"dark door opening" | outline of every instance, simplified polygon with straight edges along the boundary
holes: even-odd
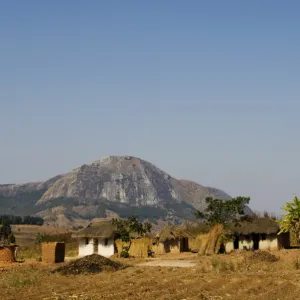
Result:
[[[259,235],[257,234],[253,234],[253,248],[254,250],[258,250],[259,248]]]
[[[188,243],[188,239],[186,238],[181,238],[180,241],[180,252],[188,252],[189,250]]]
[[[94,254],[98,254],[98,239],[94,239],[93,241],[93,245],[94,247],[93,252]]]
[[[234,243],[233,241],[234,247],[235,250],[239,249],[239,236],[235,236],[234,239]]]

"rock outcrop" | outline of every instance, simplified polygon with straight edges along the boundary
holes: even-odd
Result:
[[[30,183],[22,185],[0,185],[0,208],[7,213],[20,213],[21,209],[42,216],[46,222],[62,225],[68,223],[68,226],[74,223],[78,224],[82,221],[88,221],[95,218],[107,218],[112,214],[124,217],[134,214],[146,219],[170,221],[174,223],[179,222],[183,219],[193,219],[196,209],[203,211],[205,207],[205,200],[207,196],[217,197],[226,200],[231,198],[224,192],[215,188],[205,187],[193,182],[185,180],[177,180],[147,161],[132,156],[109,156],[89,164],[83,165],[68,173],[54,177],[45,182]]]

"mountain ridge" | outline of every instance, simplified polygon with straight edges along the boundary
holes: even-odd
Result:
[[[205,200],[207,196],[217,197],[224,200],[232,199],[224,191],[214,188],[203,186],[193,181],[182,179],[177,179],[145,160],[132,156],[108,156],[87,164],[82,165],[66,173],[55,176],[43,182],[39,182],[14,185],[0,185],[0,213],[19,213],[23,210],[32,214],[43,217],[47,223],[61,225],[82,224],[96,218],[108,218],[112,215],[123,217],[136,214],[143,219],[162,220],[167,222],[178,223],[186,219],[194,219],[194,214],[196,210],[204,211],[205,207]]]

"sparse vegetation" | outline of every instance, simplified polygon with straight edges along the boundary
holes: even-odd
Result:
[[[298,282],[299,262],[297,263],[298,250],[277,251],[275,256],[281,256],[280,260],[272,261],[261,259],[255,262],[249,258],[253,255],[262,255],[251,251],[237,252],[230,255],[198,257],[197,255],[183,257],[182,259],[193,259],[197,263],[196,267],[190,268],[158,267],[138,267],[134,266],[141,260],[129,259],[131,266],[113,273],[108,266],[108,272],[95,273],[91,276],[78,275],[74,276],[66,276],[58,272],[53,273],[53,269],[46,265],[35,262],[30,264],[24,263],[0,272],[0,285],[1,295],[5,295],[5,299],[41,300],[70,299],[97,299],[101,298],[111,300],[122,299],[143,300],[162,299],[191,299],[228,299],[237,300],[241,299],[254,300],[297,299],[300,292]],[[174,259],[181,257],[177,255]],[[172,259],[170,255],[167,259]]]
[[[152,225],[148,222],[143,222],[145,223],[139,222],[139,221],[137,216],[132,216],[126,219],[120,219],[116,218],[112,219],[112,225],[113,223],[116,227],[116,239],[119,239],[126,243],[129,243],[129,245],[125,245],[123,246],[123,250],[121,252],[121,257],[126,258],[130,257],[129,256],[129,250],[131,241],[131,237],[133,233],[139,236],[143,236],[147,233],[151,232]]]
[[[229,271],[234,272],[236,269],[236,264],[233,262],[229,260],[223,259],[225,258],[213,257],[212,260],[212,269],[215,271],[220,272],[224,272]]]
[[[10,225],[6,220],[7,219],[2,219],[2,224],[0,226],[0,243],[8,244],[15,243],[15,237],[13,233]]]
[[[206,201],[207,207],[203,213],[198,210],[196,213],[196,217],[205,220],[203,221],[211,227],[217,224],[227,225],[227,224],[237,220],[245,216],[244,209],[246,205],[250,202],[250,197],[239,197],[233,198],[230,200],[223,201],[225,200],[209,197],[207,197],[205,201]]]
[[[5,222],[6,224],[13,225],[37,225],[41,226],[44,224],[44,220],[40,217],[29,216],[25,216],[7,215],[0,215],[0,219],[2,223]]]

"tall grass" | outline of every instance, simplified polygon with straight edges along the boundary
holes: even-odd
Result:
[[[1,276],[0,285],[1,291],[5,288],[9,288],[20,289],[29,286],[36,286],[36,287],[41,285],[43,281],[41,277],[43,275],[39,269],[33,267],[30,267],[26,268],[14,269],[8,272],[6,272],[5,276]]]

